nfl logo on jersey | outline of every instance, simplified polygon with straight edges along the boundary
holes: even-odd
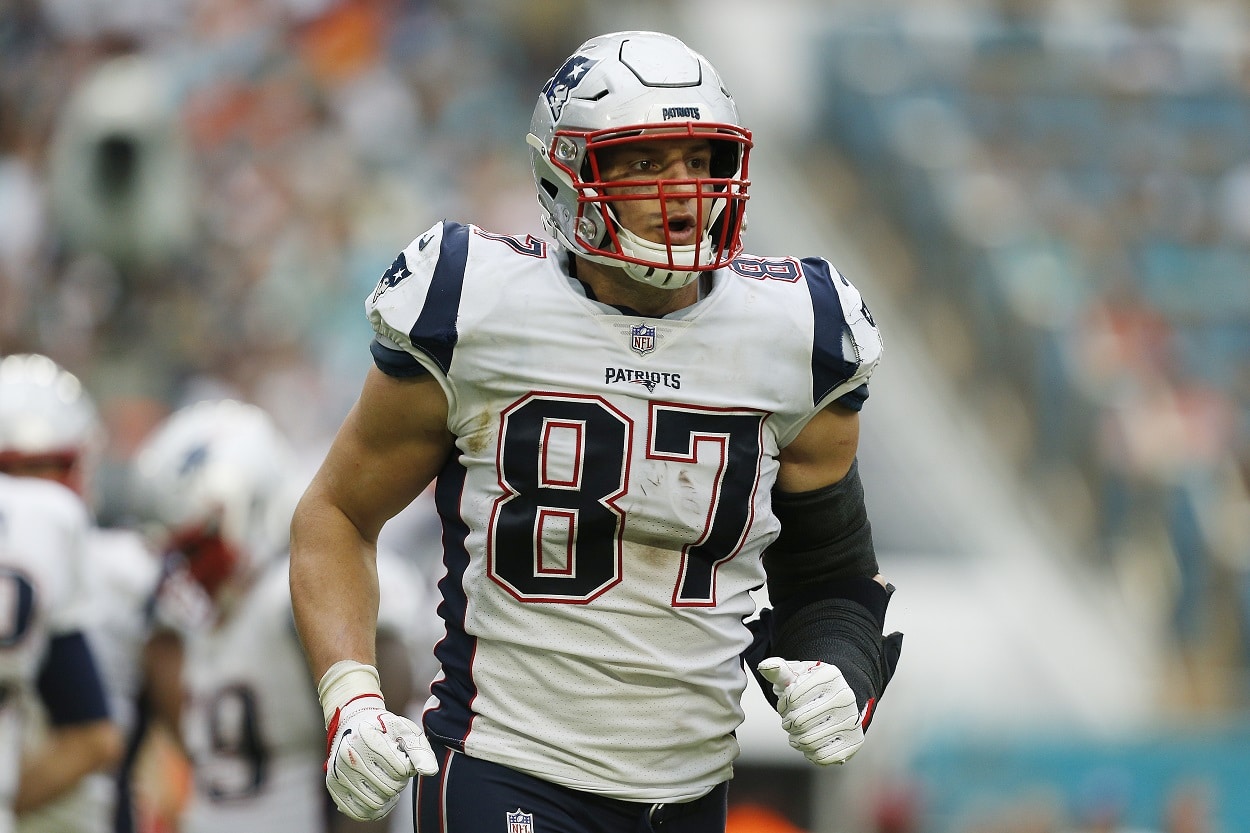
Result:
[[[522,811],[518,808],[515,812],[507,812],[508,833],[534,833],[533,820],[533,815]]]
[[[656,331],[654,327],[647,326],[646,323],[635,325],[631,328],[632,349],[640,355],[645,355],[651,352],[655,349],[655,337]]]

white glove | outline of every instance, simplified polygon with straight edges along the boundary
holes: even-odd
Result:
[[[438,771],[437,760],[420,727],[408,719],[387,711],[377,683],[377,671],[370,666],[350,661],[343,661],[333,665],[323,678],[318,688],[324,710],[327,716],[328,756],[326,764],[326,786],[340,811],[357,822],[381,819],[392,810],[409,780],[416,774],[431,775]]]
[[[778,699],[777,709],[782,719],[782,726],[788,732],[790,745],[803,753],[808,760],[819,765],[842,764],[852,756],[864,742],[861,717],[854,693],[836,666],[818,661],[788,661],[775,656],[760,662],[756,669],[771,684]]]

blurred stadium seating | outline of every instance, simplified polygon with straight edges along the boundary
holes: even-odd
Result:
[[[939,339],[952,320],[971,336],[972,349],[953,370],[969,402],[996,391],[1016,398],[1026,416],[1025,440],[1013,448],[1020,472],[1052,497],[1060,512],[1085,502],[1089,528],[1072,530],[1111,569],[1134,569],[1126,561],[1155,558],[1166,580],[1176,638],[1182,651],[1219,641],[1228,646],[1224,662],[1246,662],[1244,626],[1226,628],[1228,604],[1246,609],[1246,481],[1250,468],[1250,195],[1246,186],[1250,113],[1244,16],[1231,4],[1141,4],[1104,17],[1057,3],[1035,9],[952,7],[927,14],[860,13],[825,29],[816,51],[829,94],[822,97],[819,130],[905,237],[915,270],[904,303],[922,324],[930,317]],[[1244,679],[1229,696],[1244,702]]]

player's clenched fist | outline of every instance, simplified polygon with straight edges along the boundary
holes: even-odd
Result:
[[[812,762],[821,765],[845,763],[860,747],[864,740],[861,718],[854,693],[837,667],[828,663],[809,661],[795,662],[771,656],[758,664],[757,670],[772,686],[777,698],[777,709],[782,719],[782,726],[788,732],[791,746],[801,752]]]
[[[319,687],[323,708],[329,712],[327,731],[328,753],[326,765],[326,785],[338,808],[346,815],[359,821],[380,819],[391,811],[410,778],[417,774],[434,774],[438,769],[437,761],[420,727],[406,718],[389,712],[376,684],[377,670],[363,664],[339,662],[328,671]]]

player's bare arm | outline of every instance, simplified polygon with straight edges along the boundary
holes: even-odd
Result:
[[[326,458],[297,507],[292,523],[291,584],[297,625],[316,680],[335,662],[349,658],[372,665],[375,660],[374,633],[377,611],[376,539],[384,523],[420,494],[441,468],[454,442],[446,427],[446,400],[434,378],[394,379],[372,368],[357,403],[341,427]]]
[[[376,540],[384,523],[417,497],[434,478],[454,446],[447,426],[447,403],[434,378],[395,379],[371,368],[358,402],[345,420],[322,465],[296,509],[292,523],[290,582],[296,624],[315,679],[329,737],[326,786],[342,813],[360,822],[381,819],[394,807],[405,784],[415,774],[437,772],[437,762],[419,726],[388,710],[377,665],[376,632],[379,601]]]
[[[144,645],[142,658],[143,674],[149,717],[155,725],[162,727],[170,738],[185,752],[182,745],[181,720],[183,701],[182,675],[184,664],[184,648],[182,638],[171,630],[162,628],[154,633]]]
[[[824,487],[840,480],[848,473],[857,453],[859,434],[859,413],[834,403],[817,413],[792,442],[780,451],[778,458],[780,464],[776,486],[777,490],[789,493],[805,492]]]
[[[18,814],[36,809],[64,795],[79,784],[83,777],[93,772],[107,770],[120,762],[124,744],[120,733],[110,720],[99,720],[56,728],[33,755],[23,761],[18,790],[14,799],[14,809]]]

